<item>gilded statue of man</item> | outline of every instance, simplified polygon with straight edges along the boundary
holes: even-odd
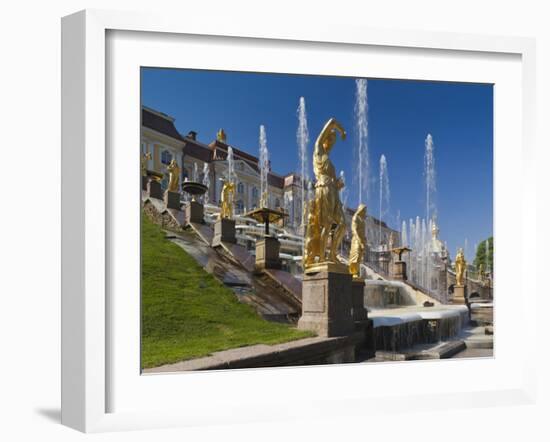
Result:
[[[344,141],[346,137],[346,133],[342,126],[332,117],[325,125],[316,141],[313,154],[313,168],[316,180],[315,189],[316,210],[318,211],[318,220],[320,231],[320,261],[324,262],[329,238],[331,239],[328,261],[337,262],[337,251],[345,233],[346,228],[343,208],[339,196],[339,191],[344,187],[344,183],[336,174],[334,166],[330,160],[329,155],[337,139],[337,132]]]
[[[366,206],[364,204],[360,204],[352,218],[351,224],[352,238],[349,259],[349,271],[355,279],[360,277],[360,266],[363,261],[366,245],[365,226],[365,222],[367,210]]]
[[[315,257],[320,255],[320,228],[318,216],[318,212],[315,199],[311,199],[308,204],[307,223],[304,247],[304,267],[307,267],[315,263]]]
[[[167,167],[167,171],[169,172],[169,176],[168,191],[173,192],[178,192],[179,188],[179,181],[181,170],[177,163],[173,158]]]
[[[456,284],[456,285],[460,286],[464,286],[464,282],[466,267],[466,262],[462,248],[460,248],[456,256],[455,261]]]
[[[235,190],[235,184],[229,180],[225,180],[222,187],[221,196],[221,207],[220,218],[231,219],[233,211],[233,198]]]

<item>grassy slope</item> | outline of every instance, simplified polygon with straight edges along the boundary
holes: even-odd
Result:
[[[273,344],[310,336],[308,332],[299,331],[287,325],[268,322],[256,314],[252,307],[238,302],[233,292],[200,267],[194,259],[178,246],[165,239],[162,230],[145,216],[142,217],[142,367],[147,368],[208,355],[215,351],[255,344]]]

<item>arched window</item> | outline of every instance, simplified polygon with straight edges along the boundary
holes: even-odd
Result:
[[[254,198],[258,198],[258,191],[257,187],[253,186],[252,189],[252,197]]]
[[[239,194],[243,194],[244,192],[244,184],[241,182],[239,182],[237,186],[237,191]]]
[[[166,165],[170,163],[173,157],[173,155],[167,150],[163,150],[161,153],[161,162]]]

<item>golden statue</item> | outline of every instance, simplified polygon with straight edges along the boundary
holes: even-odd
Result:
[[[217,140],[221,142],[226,143],[226,139],[227,141],[225,130],[224,132],[223,128],[220,128],[216,136]]]
[[[147,161],[152,159],[151,153],[149,152],[145,152],[147,153],[142,154],[141,159],[141,175],[143,176],[147,176]]]
[[[343,208],[339,198],[339,192],[344,186],[343,181],[337,177],[334,167],[328,156],[337,139],[338,131],[343,141],[346,137],[346,133],[342,126],[332,117],[325,125],[316,141],[313,156],[313,168],[316,179],[315,190],[315,211],[314,218],[317,225],[313,229],[319,229],[319,245],[312,248],[318,251],[320,263],[340,263],[337,259],[337,251],[345,233],[345,221]],[[328,244],[330,238],[330,250]],[[328,248],[328,257],[326,256]]]
[[[167,190],[171,192],[178,192],[179,184],[179,179],[181,170],[177,163],[173,158],[167,167],[167,171],[169,172],[169,181],[168,185]]]
[[[309,201],[307,209],[308,212],[307,217],[307,223],[304,248],[304,268],[308,267],[315,263],[315,257],[320,255],[320,227],[316,205],[316,200],[314,199]]]
[[[367,209],[364,204],[360,204],[352,218],[351,224],[352,238],[349,259],[349,271],[355,279],[360,278],[360,266],[363,261],[366,246],[365,225],[365,221]]]
[[[220,218],[231,219],[233,212],[233,198],[235,190],[235,184],[229,180],[225,180],[222,187],[221,196],[221,207]]]
[[[455,260],[456,286],[464,286],[464,281],[466,269],[466,262],[462,248],[460,248],[456,256]]]

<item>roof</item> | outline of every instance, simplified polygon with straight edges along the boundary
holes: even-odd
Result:
[[[168,136],[177,140],[183,141],[183,137],[179,133],[175,127],[174,122],[174,118],[162,113],[146,107],[142,105],[141,120],[141,124],[146,127]]]
[[[213,153],[210,148],[190,138],[184,137],[185,143],[183,150],[184,154],[192,156],[205,162],[211,162],[213,158]]]
[[[226,160],[229,145],[219,140],[215,140],[208,145],[201,143],[192,137],[188,136],[182,136],[177,130],[174,124],[175,118],[156,110],[142,105],[142,126],[146,127],[185,143],[183,149],[184,155],[189,155],[205,162],[210,162],[214,160]],[[232,146],[235,161],[236,160],[243,160],[258,173],[260,173],[258,157]],[[285,177],[279,175],[272,172],[268,172],[268,184],[281,189],[285,187]]]

